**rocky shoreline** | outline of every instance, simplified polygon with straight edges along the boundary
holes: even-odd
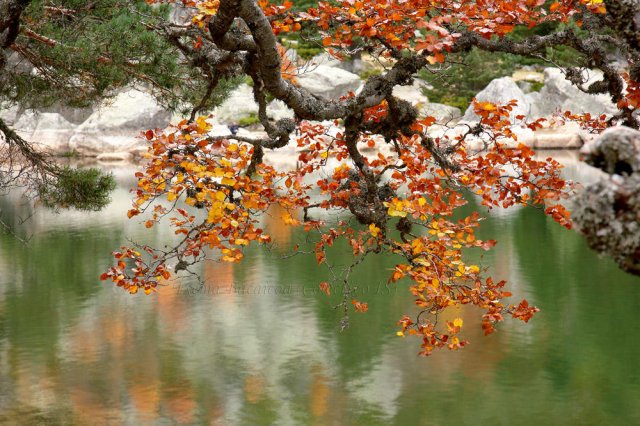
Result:
[[[146,150],[147,144],[140,136],[141,130],[165,127],[168,122],[181,119],[161,107],[151,95],[135,88],[129,88],[91,108],[82,109],[64,108],[42,111],[20,110],[16,107],[0,112],[0,118],[15,128],[22,137],[56,156],[89,157],[105,162],[133,160]],[[495,79],[483,90],[477,94],[476,100],[501,104],[513,99],[519,102],[512,114],[514,122],[535,118],[545,117],[549,126],[534,132],[520,124],[514,124],[512,129],[518,137],[518,142],[539,149],[579,149],[590,137],[575,123],[564,123],[553,115],[568,110],[574,113],[589,113],[593,116],[615,113],[616,107],[606,95],[590,95],[581,91],[564,78],[563,70],[556,68],[548,68],[542,73],[524,69],[511,76]],[[346,64],[324,57],[313,61],[299,72],[298,83],[316,95],[335,99],[350,92],[358,93],[363,83],[359,76],[343,68],[354,69],[354,64]],[[468,130],[468,126],[480,121],[470,106],[463,114],[458,108],[430,102],[423,89],[428,86],[417,78],[411,86],[396,87],[393,94],[412,103],[422,116],[434,116],[438,122],[430,130],[433,136],[450,135]],[[226,101],[212,112],[213,135],[230,134],[227,126],[244,124],[240,131],[250,136],[261,133],[250,124],[257,121],[258,108],[253,99],[252,87],[242,83],[230,95]],[[275,120],[286,117],[293,117],[293,112],[276,99],[269,104],[268,115]],[[602,78],[600,71],[590,71],[584,76],[588,83]],[[470,141],[472,148],[482,146],[482,140]],[[296,154],[294,148],[283,154],[290,159]],[[533,83],[542,88],[538,91],[532,91]]]

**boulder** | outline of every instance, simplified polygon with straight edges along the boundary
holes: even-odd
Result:
[[[138,137],[141,131],[152,128],[161,128],[166,126],[170,120],[171,114],[160,106],[152,95],[135,89],[129,89],[120,93],[112,99],[103,101],[89,117],[78,127],[69,142],[69,148],[84,156],[93,156],[106,152],[127,151],[145,143]]]
[[[359,76],[339,68],[325,65],[320,65],[313,67],[313,66],[301,73],[297,78],[300,86],[306,89],[315,95],[332,100],[337,100],[340,96],[345,95],[350,91],[356,92],[361,85],[361,81]]]
[[[640,276],[640,132],[629,128],[620,127],[607,130],[591,144],[585,146],[586,162],[608,174],[605,177],[587,187],[575,198],[572,217],[577,227],[584,235],[589,246],[593,249],[612,258],[624,270],[632,274]]]
[[[435,118],[437,123],[448,123],[452,121],[458,120],[461,116],[461,112],[459,108],[443,104],[435,103],[427,103],[422,106],[419,110],[420,116],[431,116]]]
[[[517,121],[515,117],[519,115],[528,116],[530,111],[529,103],[524,93],[511,77],[503,77],[494,80],[484,89],[476,95],[476,100],[482,102],[490,102],[496,104],[505,104],[512,100],[516,100],[519,104],[511,111],[510,117],[513,122]],[[481,119],[475,113],[472,105],[470,105],[462,118],[462,122],[477,122]]]
[[[34,110],[26,110],[21,113],[15,116],[14,120],[12,124],[16,131],[25,139],[29,139],[35,130],[37,126],[38,120],[38,112]]]
[[[424,90],[429,86],[423,81],[418,79],[414,79],[411,85],[402,86],[398,85],[393,88],[392,96],[411,103],[415,107],[419,110],[429,103],[429,98],[424,94]]]
[[[254,99],[253,91],[252,87],[246,84],[242,84],[237,87],[221,105],[214,110],[213,114],[216,121],[220,123],[232,125],[237,124],[244,118],[258,115],[258,106]],[[267,116],[272,120],[276,121],[282,118],[293,118],[295,113],[279,100],[274,100],[267,105]]]
[[[36,126],[33,132],[28,138],[29,141],[57,154],[64,154],[70,152],[69,141],[75,130],[75,126],[64,118],[61,114],[53,113],[40,113],[36,115]]]
[[[550,149],[579,149],[584,143],[585,133],[576,122],[568,122],[562,125],[539,129],[533,133],[533,140],[528,145],[535,149],[545,150]]]
[[[98,155],[95,159],[101,162],[124,162],[131,161],[134,156],[131,152],[113,152],[111,153],[103,153]]]
[[[64,154],[71,151],[69,147],[69,140],[74,133],[76,126],[72,123],[65,119],[63,115],[52,112],[42,112],[34,110],[27,110],[20,112],[14,107],[13,109],[3,112],[3,120],[13,127],[19,135],[36,146],[44,150],[57,154]]]
[[[75,125],[79,125],[88,119],[94,111],[92,107],[78,108],[58,104],[47,107],[39,109],[39,112],[48,113],[55,113],[60,115],[67,121]]]
[[[341,61],[336,58],[328,53],[324,52],[315,56],[308,61],[307,67],[311,67],[311,68],[323,65],[324,66],[341,68],[343,66],[343,61]]]
[[[285,103],[277,99],[275,99],[267,105],[267,115],[271,120],[277,121],[284,118],[288,118],[293,119],[295,114],[291,109],[287,107]]]
[[[609,174],[628,175],[636,174],[640,176],[640,132],[636,130],[626,127],[614,127],[606,130],[597,138],[591,142],[585,145],[581,152],[586,163],[592,166],[600,169]]]
[[[255,101],[252,87],[243,83],[231,92],[226,100],[214,110],[213,114],[217,121],[226,124],[237,124],[241,119],[253,115],[257,116],[258,112],[258,106]]]
[[[529,99],[535,107],[532,108],[532,113],[534,112],[539,116],[549,116],[556,112],[570,111],[573,113],[589,113],[595,116],[603,114],[607,114],[611,115],[617,113],[617,108],[613,103],[608,95],[604,94],[588,94],[583,92],[565,78],[565,75],[561,69],[557,68],[547,68],[544,72],[544,85],[538,96],[533,96]],[[592,83],[602,79],[602,72],[598,70],[586,70],[583,75],[586,80],[585,86],[587,87]]]
[[[20,109],[18,105],[14,105],[1,110],[0,111],[0,117],[8,126],[13,126],[15,122],[18,118],[20,113]]]

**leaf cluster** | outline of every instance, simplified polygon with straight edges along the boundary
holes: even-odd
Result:
[[[46,207],[55,209],[64,208],[74,208],[78,210],[93,211],[98,211],[107,205],[110,201],[109,194],[115,189],[116,185],[114,178],[111,174],[106,174],[95,168],[82,169],[78,168],[65,167],[56,172],[56,179],[55,183],[41,185],[38,189],[39,198]]]

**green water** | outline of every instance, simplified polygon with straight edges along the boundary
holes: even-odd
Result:
[[[114,169],[121,185],[107,210],[95,214],[34,212],[14,196],[0,199],[2,218],[14,226],[19,237],[31,237],[27,247],[11,236],[0,235],[0,424],[300,424],[335,425],[578,424],[640,424],[640,280],[620,272],[613,263],[590,252],[578,234],[561,228],[533,209],[520,209],[488,214],[481,235],[499,240],[497,247],[477,261],[489,266],[496,278],[507,279],[514,298],[525,297],[543,310],[527,325],[507,320],[496,334],[483,338],[475,311],[461,311],[470,345],[460,352],[440,352],[429,358],[417,357],[419,341],[395,336],[396,322],[404,313],[413,313],[412,299],[402,284],[387,288],[386,281],[394,259],[382,257],[364,263],[353,275],[361,299],[369,303],[369,313],[352,315],[350,329],[339,332],[340,313],[331,307],[339,300],[318,294],[317,283],[328,278],[326,270],[316,268],[313,256],[282,260],[281,253],[304,235],[271,221],[266,224],[280,245],[271,252],[253,248],[243,263],[234,266],[211,263],[202,267],[207,286],[199,293],[188,291],[190,282],[181,282],[155,296],[129,296],[97,280],[110,261],[109,252],[130,238],[159,245],[171,238],[167,229],[147,229],[126,218],[132,169]],[[566,171],[569,177],[586,181],[595,178],[587,169],[574,165]],[[339,248],[330,257],[335,262],[348,261],[348,251]]]

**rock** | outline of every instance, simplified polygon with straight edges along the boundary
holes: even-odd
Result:
[[[218,107],[213,112],[214,116],[220,123],[229,124],[237,124],[241,119],[253,115],[257,116],[258,112],[258,106],[255,101],[252,87],[247,84],[242,84],[232,91],[227,99]]]
[[[530,98],[530,101],[535,101],[535,108],[531,109],[539,116],[549,116],[556,112],[570,111],[573,113],[589,113],[595,116],[603,114],[613,115],[618,111],[608,95],[602,94],[597,95],[584,93],[566,79],[564,74],[560,68],[547,68],[544,72],[544,81],[545,83],[538,96],[534,98]],[[587,87],[594,82],[602,79],[602,72],[598,70],[587,70],[584,75],[588,82],[584,84]]]
[[[337,67],[340,68],[343,62],[328,53],[324,52],[315,56],[308,62],[307,67],[313,68],[319,66]]]
[[[584,143],[584,132],[576,122],[567,122],[566,124],[548,128],[539,129],[533,133],[534,138],[530,144],[527,144],[535,149],[547,150],[548,149],[579,149]]]
[[[511,112],[510,117],[513,122],[518,121],[514,118],[519,115],[528,116],[530,108],[528,101],[524,93],[518,86],[512,78],[508,77],[503,77],[494,80],[484,89],[476,95],[476,99],[481,102],[490,102],[496,104],[505,104],[514,99],[519,103]],[[479,116],[475,114],[472,104],[471,104],[462,118],[462,122],[479,122]]]
[[[399,85],[395,86],[392,93],[394,97],[410,102],[413,106],[419,109],[419,110],[429,103],[429,99],[423,92],[428,86],[426,83],[418,79],[413,79],[412,85],[401,86]]]
[[[114,98],[102,102],[85,122],[78,126],[75,133],[69,141],[69,148],[84,156],[93,156],[106,152],[128,151],[144,143],[138,136],[140,132],[146,129],[164,127],[168,124],[171,114],[162,108],[150,94],[134,89],[129,89],[120,93]]]
[[[95,111],[78,129],[79,132],[84,131],[108,132],[119,131],[129,132],[152,128],[165,127],[170,116],[170,114],[160,106],[152,95],[135,89],[129,89],[120,93],[113,98],[104,101],[97,107]]]
[[[240,84],[220,106],[215,109],[213,113],[214,117],[219,123],[228,124],[237,124],[244,118],[252,116],[257,118],[258,112],[258,106],[254,99],[253,91],[252,87],[246,84]],[[279,100],[274,100],[267,105],[267,116],[272,120],[276,121],[282,118],[293,118],[295,113]]]
[[[531,82],[536,82],[540,83],[544,82],[544,74],[531,69],[522,68],[522,69],[517,70],[512,74],[511,78],[516,82],[524,81]]]
[[[134,156],[131,152],[114,152],[112,153],[107,153],[99,154],[95,159],[102,162],[108,162],[131,161]]]
[[[616,176],[604,179],[587,187],[574,201],[572,216],[573,220],[580,232],[584,235],[589,246],[598,252],[613,258],[620,268],[634,275],[640,275],[640,175],[634,175],[624,179]]]
[[[600,169],[609,174],[627,175],[636,174],[640,174],[640,131],[635,130],[627,127],[614,127],[606,130],[596,139],[585,146],[581,151],[585,162],[590,165]]]
[[[312,93],[323,98],[333,100],[337,100],[340,96],[345,95],[350,91],[356,92],[361,84],[360,76],[338,68],[325,65],[320,65],[302,73],[298,76],[299,85]]]
[[[62,154],[70,152],[69,141],[75,130],[75,126],[64,118],[61,114],[53,113],[37,113],[36,127],[28,139],[29,141],[39,145],[58,154]]]
[[[461,117],[461,112],[459,108],[443,104],[435,103],[428,103],[418,110],[421,116],[431,116],[435,118],[437,123],[447,123],[451,121],[455,121]]]
[[[27,110],[16,116],[14,121],[13,126],[20,135],[24,138],[30,138],[32,134],[35,130],[37,126],[38,119],[38,115],[37,111],[33,110]]]
[[[287,107],[285,103],[277,99],[275,99],[267,105],[267,114],[270,119],[277,121],[283,118],[288,118],[293,119],[295,115],[293,111]]]
[[[0,117],[8,126],[13,126],[15,122],[18,118],[20,113],[20,109],[18,105],[14,105],[0,111]]]
[[[529,117],[527,118],[534,119],[544,117],[543,111],[542,111],[540,106],[544,102],[540,92],[531,92],[525,94],[525,100],[529,105]]]
[[[69,144],[69,140],[74,133],[76,128],[74,124],[65,119],[64,115],[53,112],[43,112],[32,110],[27,110],[17,114],[15,110],[7,112],[7,123],[14,127],[19,135],[36,146],[44,150],[57,154],[65,154],[71,151]],[[12,114],[16,117],[10,120]]]
[[[523,80],[519,81],[517,81],[517,84],[519,88],[524,92],[522,93],[528,94],[532,92],[533,90],[533,85],[531,82]]]
[[[40,109],[39,108],[39,112],[48,113],[55,113],[60,115],[67,121],[75,125],[79,125],[88,119],[94,111],[92,107],[80,108],[69,107],[63,105],[57,104],[52,106]]]
[[[586,155],[585,162],[602,170],[608,174],[605,178],[585,188],[574,201],[572,217],[579,230],[583,233],[590,247],[600,253],[610,256],[624,271],[640,276],[640,132],[624,127],[610,128],[591,144],[585,146]]]
[[[393,95],[397,98],[410,102],[418,111],[419,117],[433,116],[438,123],[445,123],[457,119],[461,116],[460,109],[442,104],[430,103],[428,97],[424,94],[424,90],[430,87],[426,82],[415,78],[411,85],[403,86],[395,86],[393,90]]]

